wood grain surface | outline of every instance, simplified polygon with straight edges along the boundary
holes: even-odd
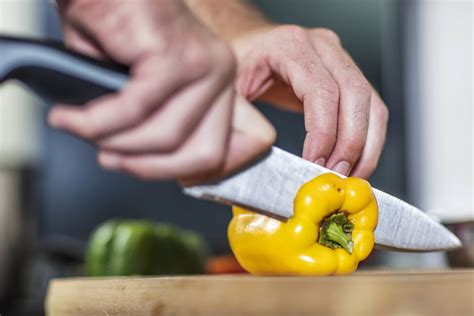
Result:
[[[332,277],[258,277],[247,275],[211,276],[191,276],[136,278],[77,278],[53,280],[50,284],[45,304],[46,313],[51,316],[84,315],[276,315],[365,315],[474,315],[474,270],[450,270],[448,271],[388,271],[359,272],[350,276]]]

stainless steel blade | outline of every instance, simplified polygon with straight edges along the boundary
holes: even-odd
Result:
[[[184,193],[200,199],[205,199],[232,205],[239,205],[266,214],[270,214],[280,218],[290,218],[293,214],[293,200],[301,185],[320,174],[332,171],[305,160],[278,148],[274,146],[269,153],[251,166],[227,178],[211,184],[188,187],[184,189]],[[374,188],[375,195],[379,205],[379,221],[375,231],[376,243],[383,247],[391,249],[413,251],[431,251],[453,249],[461,246],[459,239],[446,228],[432,219],[415,207],[399,199]]]

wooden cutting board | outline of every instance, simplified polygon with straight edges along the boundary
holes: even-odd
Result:
[[[450,270],[448,271],[359,272],[350,276],[332,277],[258,277],[246,275],[163,277],[140,278],[77,278],[53,280],[50,284],[45,304],[46,313],[51,316],[84,315],[281,315],[289,316],[298,315],[428,315],[474,315],[474,270]]]

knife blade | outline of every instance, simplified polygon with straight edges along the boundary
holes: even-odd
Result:
[[[293,200],[300,186],[321,173],[334,172],[289,153],[274,146],[266,155],[253,164],[237,173],[216,182],[184,188],[184,193],[199,199],[205,199],[230,205],[237,205],[268,215],[283,219],[287,219],[293,215]],[[430,251],[454,249],[461,246],[459,239],[446,228],[429,217],[419,209],[397,198],[379,190],[373,189],[379,206],[379,220],[375,233],[376,244],[381,247],[392,250],[409,251]]]
[[[23,38],[0,35],[0,83],[12,79],[19,80],[40,97],[46,100],[71,104],[83,104],[97,97],[120,90],[129,79],[129,70],[122,65],[96,60],[69,50],[61,42]],[[291,216],[293,199],[299,187],[305,182],[322,173],[331,171],[297,157],[273,146],[269,153],[248,168],[230,177],[212,184],[191,187],[184,189],[185,194],[202,199],[209,199],[222,203],[240,205],[250,209],[284,219]],[[420,251],[448,250],[459,247],[461,243],[451,232],[427,216],[417,208],[377,189],[374,190],[379,206],[379,222],[375,233],[377,245],[390,249]]]

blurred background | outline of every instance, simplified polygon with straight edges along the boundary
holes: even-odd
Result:
[[[422,208],[446,223],[473,221],[473,111],[472,88],[473,2],[468,0],[324,0],[272,1],[256,0],[254,4],[274,21],[313,27],[330,27],[340,36],[343,44],[384,99],[390,110],[390,121],[386,147],[377,170],[371,179],[372,185]],[[126,176],[103,171],[97,165],[93,148],[82,141],[51,129],[44,123],[49,104],[43,104],[13,82],[0,87],[0,310],[23,315],[41,314],[43,298],[49,278],[73,274],[75,264],[82,261],[85,246],[92,230],[104,220],[115,217],[152,219],[156,221],[173,223],[182,228],[195,230],[204,236],[212,254],[226,254],[229,250],[226,234],[227,224],[231,216],[228,208],[192,199],[181,194],[180,188],[172,183],[145,183]],[[0,0],[0,32],[46,38],[61,39],[60,24],[53,5],[48,0]],[[279,131],[277,145],[296,154],[301,154],[304,135],[302,116],[280,111],[263,104],[258,105]],[[444,254],[409,254],[377,251],[363,267],[402,268],[446,267],[449,262]]]

